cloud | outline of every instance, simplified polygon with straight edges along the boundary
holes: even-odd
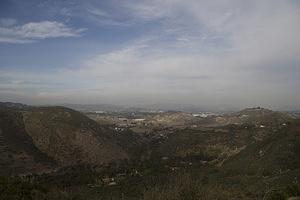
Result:
[[[15,25],[17,22],[17,20],[9,18],[3,18],[5,19],[0,19],[0,26],[9,27]]]
[[[168,17],[170,5],[162,1],[160,5],[164,7],[164,9],[160,9],[162,8],[157,6],[159,2],[155,1],[154,2],[148,1],[127,1],[129,2],[123,4],[123,8],[127,10],[128,10],[129,15],[137,21],[150,21],[160,19],[166,17]]]
[[[29,88],[35,88],[31,93],[34,97],[58,101],[73,101],[90,103],[109,102],[124,104],[144,104],[156,102],[192,103],[199,105],[228,105],[242,107],[254,105],[259,105],[282,109],[289,108],[300,108],[299,99],[300,72],[299,63],[300,41],[298,37],[300,33],[300,5],[294,1],[286,0],[255,0],[247,2],[235,0],[225,2],[221,0],[211,1],[187,0],[188,1],[170,0],[162,1],[155,0],[151,1],[128,1],[118,4],[120,10],[109,12],[96,8],[92,12],[101,19],[118,21],[123,16],[133,27],[137,23],[155,22],[143,32],[140,37],[126,42],[112,50],[105,53],[92,52],[89,58],[82,61],[77,67],[69,69],[64,67],[57,71],[39,76],[28,72],[17,77],[8,77],[2,72],[3,80],[17,79],[2,87],[19,88],[21,79]],[[46,86],[33,87],[29,81],[36,83],[43,82]],[[20,38],[30,40],[32,38]]]
[[[28,43],[49,38],[68,37],[76,37],[80,36],[85,29],[81,28],[82,29],[76,29],[69,27],[62,23],[55,21],[50,21],[32,22],[24,24],[20,26],[16,26],[14,23],[10,23],[10,26],[7,26],[8,22],[6,19],[6,26],[4,26],[2,21],[2,26],[0,26],[0,42],[5,43]]]
[[[88,8],[86,9],[88,13],[101,17],[111,17],[107,12],[101,9],[97,8]]]
[[[166,15],[166,11],[160,8],[156,8],[156,4],[151,3],[151,1],[140,1],[131,0],[127,1],[114,1],[102,2],[88,1],[80,4],[81,7],[83,7],[82,12],[76,14],[83,18],[89,17],[92,21],[96,22],[101,25],[114,26],[127,27],[131,27],[136,25],[145,24],[154,20],[158,20],[163,19]]]

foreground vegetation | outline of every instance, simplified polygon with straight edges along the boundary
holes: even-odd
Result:
[[[216,199],[274,199],[283,200],[292,197],[300,196],[300,185],[296,177],[299,177],[300,171],[296,170],[290,171],[280,175],[276,174],[265,176],[257,172],[251,175],[243,174],[237,171],[227,170],[217,167],[202,167],[181,169],[177,171],[169,171],[163,168],[163,165],[157,165],[139,172],[144,175],[129,174],[119,180],[116,175],[123,169],[115,166],[97,172],[88,167],[75,167],[66,169],[51,175],[34,175],[19,177],[0,177],[0,199],[11,200],[19,199],[26,200],[48,200],[91,199],[102,199],[106,200],[117,199],[168,200],[188,200],[201,199],[205,200]],[[101,181],[101,177],[107,177],[108,173],[110,177],[115,177],[116,185],[109,185]],[[130,171],[130,168],[125,169]]]

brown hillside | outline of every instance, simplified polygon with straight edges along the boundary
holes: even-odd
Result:
[[[123,149],[113,140],[112,132],[100,126],[95,122],[78,112],[73,110],[62,107],[41,107],[39,108],[34,108],[28,111],[23,112],[25,128],[27,132],[31,137],[35,145],[44,153],[62,165],[89,164],[97,165],[121,159],[126,159],[127,155]]]

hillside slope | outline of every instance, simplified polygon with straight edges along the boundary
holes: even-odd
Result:
[[[236,113],[222,116],[224,122],[216,123],[212,126],[200,126],[196,128],[187,128],[179,130],[179,129],[169,134],[166,134],[165,138],[164,138],[155,145],[152,148],[162,156],[175,157],[195,156],[200,157],[205,160],[214,160],[220,164],[229,157],[238,153],[244,148],[276,136],[291,125],[294,119],[286,114],[265,109],[259,108],[249,108]],[[222,117],[208,119],[208,124],[212,125],[211,121],[217,120]]]
[[[16,110],[4,108],[0,108],[0,174],[15,174],[31,172],[38,172],[46,170],[52,168],[55,164],[48,156],[40,151],[34,144],[30,136],[26,132],[23,122],[23,117],[21,113],[16,111]]]
[[[300,121],[299,119],[292,122],[288,125],[280,128],[277,132],[263,140],[251,144],[237,155],[233,156],[224,163],[224,168],[239,171],[243,173],[262,173],[263,175],[276,174],[281,174],[289,171],[294,170],[300,169]]]
[[[221,117],[217,117],[215,121],[219,123],[219,125],[236,124],[236,125],[245,124],[259,126],[276,126],[289,121],[293,120],[292,116],[286,113],[273,111],[271,110],[258,107],[254,108],[247,108],[238,112],[233,113],[225,115]]]
[[[128,153],[130,145],[111,128],[100,125],[79,112],[63,107],[31,107],[9,106],[1,105],[0,110],[0,174],[13,174],[36,173],[43,172],[66,166],[81,165],[100,165],[129,158]]]
[[[128,158],[127,153],[114,141],[113,132],[110,130],[106,129],[82,114],[76,111],[62,107],[37,107],[23,112],[25,129],[32,139],[35,145],[44,153],[61,165],[89,164],[93,165],[97,165],[117,160]]]

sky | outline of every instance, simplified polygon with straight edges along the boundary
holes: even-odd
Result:
[[[10,101],[31,104],[49,104],[72,103],[89,104],[148,105],[162,103],[190,104],[206,107],[233,107],[238,108],[260,106],[281,110],[300,109],[300,0],[227,0],[86,0],[0,0],[0,101]]]

